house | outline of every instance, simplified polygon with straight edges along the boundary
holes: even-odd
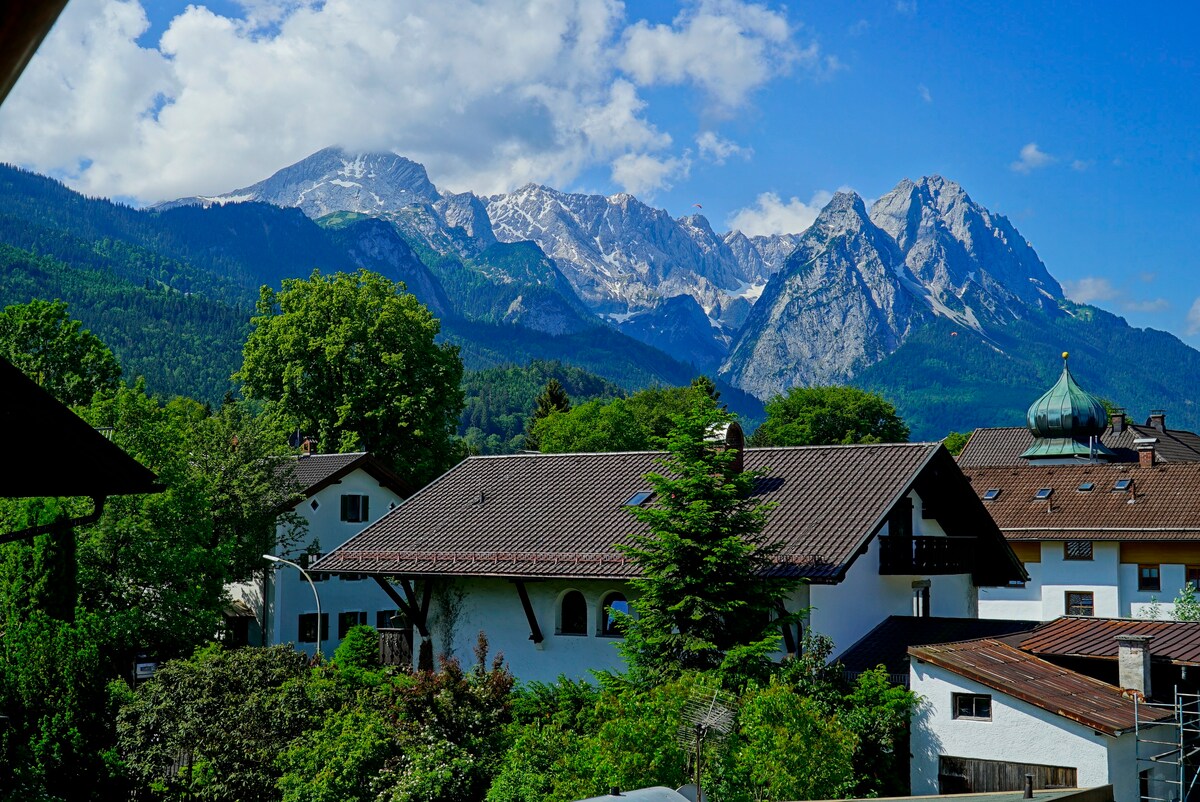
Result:
[[[407,484],[370,453],[360,452],[340,454],[304,454],[284,461],[279,468],[294,481],[298,496],[279,509],[280,514],[291,510],[305,523],[303,541],[276,548],[274,553],[308,567],[324,550],[343,542],[366,525],[395,508],[409,493]],[[235,642],[268,645],[291,642],[307,653],[315,653],[318,630],[316,603],[312,588],[298,570],[266,567],[262,580],[229,588],[237,610],[242,611],[240,632],[235,626]],[[388,595],[363,575],[350,573],[333,576],[317,571],[308,571],[321,601],[320,636],[322,653],[331,655],[351,626],[365,623],[382,629],[403,625]],[[280,542],[286,542],[290,526],[282,520],[278,528]]]
[[[1166,428],[1165,413],[1154,412],[1144,427],[1128,423],[1122,411],[1108,415],[1101,401],[1078,385],[1071,373],[1065,356],[1059,381],[1029,407],[1026,428],[976,429],[958,460],[974,489],[1028,571],[1029,581],[980,589],[979,616],[985,618],[1051,620],[1063,614],[1132,617],[1171,611],[1171,601],[1188,582],[1200,582],[1200,435]]]
[[[1115,800],[1186,798],[1200,771],[1191,757],[1200,745],[1200,733],[1192,723],[1200,713],[1200,687],[1193,667],[1200,664],[1200,623],[1067,617],[1045,624],[1025,633],[910,648],[910,688],[924,699],[913,717],[910,774],[913,794],[976,793],[1019,790],[1025,774],[1033,774],[1036,788],[1112,785]]]
[[[468,458],[318,562],[316,569],[333,574],[365,573],[392,587],[396,605],[405,611],[432,652],[468,657],[481,630],[521,679],[552,680],[560,674],[588,678],[590,669],[621,669],[610,608],[627,609],[636,566],[616,548],[644,529],[629,510],[655,501],[644,475],[660,468],[661,452],[570,454],[523,454]],[[852,644],[889,614],[974,617],[979,586],[1002,585],[1025,578],[1018,562],[948,452],[937,443],[742,449],[735,425],[722,447],[736,448],[747,470],[762,470],[754,495],[773,504],[763,536],[780,547],[779,570],[806,580],[786,603],[790,611],[810,609],[808,626],[833,638],[839,648]],[[796,650],[800,632],[782,632],[785,651]]]

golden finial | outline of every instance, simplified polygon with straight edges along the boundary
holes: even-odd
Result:
[[[1062,357],[1064,361],[1068,360],[1069,356],[1069,352],[1065,351],[1063,352],[1062,353]]]

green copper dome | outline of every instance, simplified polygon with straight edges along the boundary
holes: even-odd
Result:
[[[1068,354],[1063,352],[1064,363],[1062,373],[1055,385],[1032,404],[1027,411],[1027,425],[1035,438],[1034,444],[1021,456],[1032,459],[1092,456],[1111,459],[1114,455],[1098,441],[1108,426],[1108,415],[1100,399],[1079,386],[1071,374],[1067,365]]]

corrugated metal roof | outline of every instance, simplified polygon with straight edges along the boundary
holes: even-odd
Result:
[[[1109,465],[1103,464],[964,469],[980,499],[990,489],[999,489],[1001,494],[984,505],[1009,540],[1083,539],[1098,540],[1200,540],[1200,463],[1170,463],[1147,468],[1125,464]],[[1132,479],[1128,492],[1113,492],[1117,479]],[[1035,500],[1035,493],[1045,487],[1053,491],[1047,500]],[[1078,488],[1088,482],[1094,487],[1083,493]]]
[[[561,577],[629,577],[636,569],[614,546],[629,543],[631,534],[646,531],[623,504],[636,492],[651,489],[642,475],[661,470],[661,451],[589,454],[528,454],[469,458],[320,561],[322,570],[392,574],[454,574]],[[746,449],[745,468],[767,471],[757,482],[756,497],[778,505],[769,515],[763,538],[782,545],[782,572],[821,580],[834,578],[877,529],[900,496],[906,493],[932,459],[938,464],[930,481],[940,488],[967,486],[950,456],[935,443]],[[965,534],[987,536],[991,523],[981,508]]]
[[[1169,429],[1162,433],[1149,426],[1127,423],[1123,431],[1115,436],[1110,426],[1100,438],[1101,443],[1115,453],[1119,461],[1126,462],[1138,462],[1138,457],[1134,444],[1135,439],[1153,437],[1159,441],[1155,444],[1157,458],[1164,462],[1200,462],[1200,435],[1190,431]],[[1030,463],[1019,456],[1033,444],[1033,435],[1026,426],[981,428],[975,430],[958,458],[959,465],[965,468],[1012,466],[1024,466]]]
[[[1022,650],[1036,654],[1112,659],[1117,659],[1118,647],[1116,635],[1152,636],[1149,646],[1153,658],[1172,662],[1179,665],[1200,665],[1200,622],[1190,622],[1095,618],[1087,617],[1062,617],[1039,627],[1021,641]]]
[[[1135,704],[1119,688],[1080,673],[1056,665],[997,639],[982,639],[971,641],[909,648],[911,658],[935,665],[1000,692],[1109,735],[1117,735],[1135,726]],[[1143,706],[1139,714],[1143,721],[1156,721],[1169,718],[1171,714],[1165,709]]]

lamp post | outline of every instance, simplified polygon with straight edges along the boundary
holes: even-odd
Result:
[[[306,570],[298,564],[270,554],[263,554],[262,557],[270,562],[282,564],[290,566],[298,570],[308,582],[313,591],[316,604],[317,613],[316,630],[316,656],[319,658],[321,654],[321,636],[322,622],[320,601],[316,586],[312,579]]]

